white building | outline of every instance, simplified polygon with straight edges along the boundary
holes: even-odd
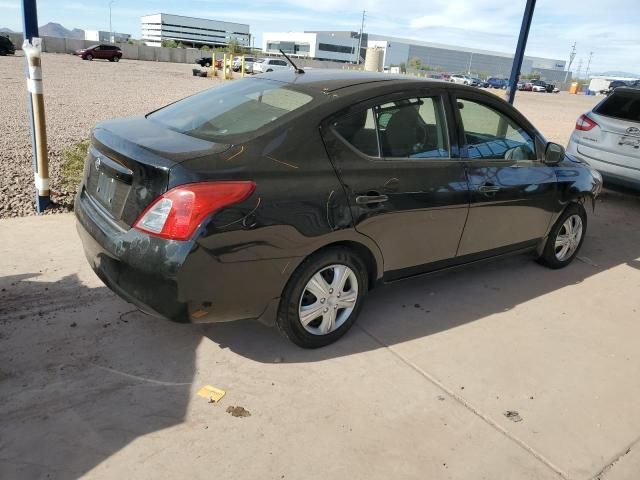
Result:
[[[423,65],[453,73],[470,73],[470,74],[508,77],[513,63],[513,53],[499,52],[440,44],[431,42],[365,33],[362,39],[361,56],[363,60],[365,47],[377,47],[383,50],[384,66],[389,67],[409,64],[412,59],[419,59]],[[273,32],[263,34],[263,48],[265,52],[274,53],[280,48],[285,52],[318,59],[357,62],[358,32],[342,31],[307,31],[305,32]],[[541,74],[541,78],[551,81],[564,81],[565,60],[525,56],[521,71],[522,75],[536,71]]]
[[[226,45],[234,38],[242,47],[250,47],[250,29],[249,25],[237,23],[191,17],[162,13],[161,13],[141,17],[141,30],[142,40],[149,46],[161,46],[162,40],[172,40],[194,47],[218,45]]]
[[[111,42],[111,32],[105,31],[89,30],[85,30],[85,40],[98,42],[99,43]],[[117,32],[113,32],[113,42],[126,43],[130,39],[131,35]]]
[[[356,62],[356,53],[358,45],[357,32],[355,36],[349,35],[353,32],[267,32],[262,35],[263,52],[268,53],[278,53],[281,48],[285,53],[297,56],[306,57],[322,60],[331,60],[347,62]]]

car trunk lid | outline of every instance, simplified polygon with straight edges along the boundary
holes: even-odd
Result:
[[[229,145],[216,143],[189,136],[164,127],[141,116],[130,119],[116,120],[101,123],[93,131],[92,140],[85,166],[83,188],[85,193],[100,207],[100,211],[111,219],[122,228],[129,228],[149,204],[168,189],[169,173],[171,168],[185,161],[221,153],[228,149]]]

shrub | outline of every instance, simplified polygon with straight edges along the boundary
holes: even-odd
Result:
[[[63,151],[63,160],[61,168],[61,185],[66,189],[75,191],[81,182],[85,161],[90,143],[90,140],[84,140]]]

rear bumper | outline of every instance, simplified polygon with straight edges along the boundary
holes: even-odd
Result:
[[[177,241],[158,238],[132,228],[126,231],[109,221],[96,203],[81,190],[76,199],[75,210],[78,231],[87,258],[92,268],[101,280],[115,293],[147,313],[179,322],[210,323],[262,317],[275,312],[281,292],[290,272],[285,277],[282,262],[286,265],[288,259],[262,260],[235,263],[216,256],[194,241]],[[262,318],[265,322],[270,323],[271,319]],[[234,248],[233,244],[224,248]]]
[[[619,164],[625,160],[618,155],[595,149],[595,148],[582,145],[572,137],[567,147],[567,152],[583,161],[601,173],[605,181],[622,185],[634,188],[640,188],[640,161],[637,168]]]

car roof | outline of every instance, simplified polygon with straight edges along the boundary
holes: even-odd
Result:
[[[272,72],[261,75],[265,78],[286,83],[294,84],[300,87],[329,92],[349,87],[362,86],[374,83],[385,82],[395,83],[413,81],[429,82],[440,85],[442,84],[442,80],[435,80],[419,78],[411,76],[372,72],[367,72],[352,70],[318,69],[308,69],[302,74],[288,69],[276,72]]]

